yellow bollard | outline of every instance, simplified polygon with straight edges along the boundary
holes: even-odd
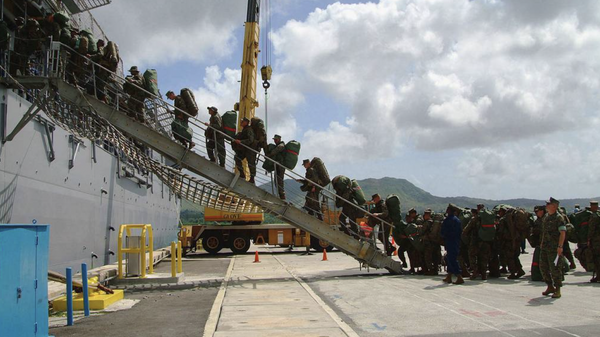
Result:
[[[174,241],[172,242],[171,243],[171,273],[172,277],[176,277],[176,254],[175,249],[176,251],[176,245]]]
[[[182,273],[182,242],[180,241],[178,241],[177,258],[178,261],[177,266],[177,271],[178,273]]]

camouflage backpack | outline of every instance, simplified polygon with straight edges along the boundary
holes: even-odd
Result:
[[[362,205],[366,203],[366,199],[365,195],[363,191],[356,180],[352,180],[351,183],[351,187],[353,191],[352,194],[353,192],[354,199],[358,205]]]
[[[331,181],[330,177],[326,168],[323,162],[320,158],[316,157],[315,157],[311,160],[310,165],[310,167],[314,169],[319,179],[318,183],[322,186],[327,186]]]
[[[569,239],[569,241],[576,243],[586,243],[588,238],[588,234],[589,228],[588,224],[592,214],[592,212],[587,210],[582,210],[582,211],[569,215],[569,219],[571,223],[574,227],[575,241]]]
[[[496,232],[496,224],[495,226],[496,215],[492,211],[485,209],[479,210],[480,225],[478,231],[478,235],[481,240],[485,242],[492,242],[495,240]]]
[[[444,215],[440,213],[435,213],[432,217],[433,223],[430,231],[429,236],[430,241],[441,244],[443,244],[443,239],[441,235],[441,230],[444,219]]]
[[[193,92],[189,89],[188,88],[184,88],[180,90],[180,95],[184,101],[186,105],[187,109],[187,113],[194,117],[197,116],[199,109],[196,102]]]
[[[386,197],[385,204],[388,210],[388,213],[390,218],[394,224],[398,223],[402,221],[401,204],[399,197],[396,195],[392,194]]]
[[[530,214],[524,210],[519,208],[509,209],[507,212],[508,220],[517,231],[521,233],[525,233],[527,238],[529,236],[531,224],[530,221]]]
[[[262,148],[266,148],[267,144],[267,137],[265,125],[263,121],[263,120],[258,117],[254,117],[252,118],[251,119],[251,126],[255,136],[255,142],[256,148],[260,149]]]

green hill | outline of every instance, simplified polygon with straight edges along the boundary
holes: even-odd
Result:
[[[459,206],[472,208],[481,203],[485,204],[489,209],[498,204],[506,204],[531,210],[537,205],[542,205],[546,201],[525,198],[502,200],[481,199],[462,196],[452,197],[439,197],[427,192],[404,179],[386,177],[379,179],[371,179],[357,180],[369,200],[372,194],[378,193],[384,198],[390,194],[394,194],[398,195],[401,201],[403,212],[413,207],[420,212],[427,208],[431,208],[435,211],[443,211],[450,202]],[[293,180],[287,179],[285,183],[287,199],[295,205],[302,205],[304,201],[304,197],[305,193],[300,191],[300,184]],[[194,205],[183,199],[181,211],[182,211],[182,221],[185,223],[184,217],[194,219],[202,216],[202,207]],[[589,198],[581,198],[579,199],[569,199],[561,200],[561,206],[564,206],[569,212],[573,209],[575,204],[579,204],[583,207],[589,205]],[[272,192],[271,184],[265,184],[260,187],[267,191]]]

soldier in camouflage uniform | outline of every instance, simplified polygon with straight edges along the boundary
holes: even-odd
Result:
[[[559,204],[558,200],[551,197],[546,206],[548,214],[543,218],[542,227],[542,231],[540,265],[540,270],[547,285],[547,289],[541,294],[546,295],[553,294],[551,298],[560,298],[563,275],[560,265],[560,258],[563,254],[563,247],[566,237],[566,227],[564,218],[557,211]]]
[[[320,184],[319,178],[317,173],[314,168],[312,168],[310,164],[310,160],[304,159],[302,164],[305,168],[306,172],[305,176],[306,180],[300,181],[304,184],[301,186],[301,190],[306,192],[304,208],[310,215],[316,216],[319,220],[323,220],[323,218],[321,210],[320,197],[321,188],[318,186],[312,183],[313,182]]]
[[[281,200],[286,200],[286,196],[284,184],[285,174],[285,168],[282,164],[282,160],[280,161],[275,160],[278,156],[283,157],[285,150],[285,143],[281,139],[281,135],[274,135],[273,140],[276,146],[270,151],[265,152],[268,157],[276,161],[275,168],[275,181],[279,196]],[[260,151],[260,145],[259,143],[257,150]]]
[[[471,266],[472,272],[470,279],[473,280],[483,275],[486,276],[486,270],[483,270],[480,262],[482,262],[479,254],[481,250],[479,246],[480,242],[478,235],[479,223],[479,219],[478,215],[479,211],[479,207],[471,210],[472,217],[467,225],[462,232],[462,241],[468,243],[468,247],[469,265]]]
[[[424,274],[431,276],[438,275],[441,252],[441,246],[443,242],[441,235],[441,224],[443,220],[435,220],[433,217],[433,213],[431,209],[425,209],[423,216],[423,241],[424,245],[423,260],[423,266]]]
[[[352,236],[357,239],[359,239],[358,232],[359,234],[359,227],[356,222],[356,219],[361,217],[365,214],[357,208],[351,183],[351,179],[342,175],[340,175],[333,178],[332,182],[331,182],[337,196],[335,202],[335,206],[342,209],[339,216],[339,222],[343,231],[348,235]],[[344,199],[349,201],[350,203],[344,201]]]
[[[519,259],[520,253],[520,244],[523,239],[513,220],[513,213],[503,206],[499,212],[500,218],[498,222],[498,228],[500,228],[502,232],[500,237],[502,254],[504,258],[510,274],[507,278],[510,279],[517,279],[521,277],[525,274]]]
[[[126,81],[132,84],[129,98],[127,101],[128,113],[129,117],[137,119],[137,121],[141,123],[145,123],[144,112],[144,101],[146,97],[146,93],[142,89],[144,86],[144,80],[139,71],[137,66],[132,66],[129,70],[131,75],[126,77]]]
[[[421,254],[417,249],[410,238],[405,234],[402,238],[402,244],[399,243],[399,247],[402,247],[408,255],[410,262],[410,267],[409,273],[417,273],[419,268],[422,267]],[[413,224],[419,227],[422,227],[423,219],[417,212],[413,207],[408,212],[406,216],[406,221],[407,225]],[[400,248],[399,249],[399,255],[400,253]]]
[[[381,221],[373,217],[369,217],[368,221],[368,225],[372,228],[379,224],[380,226],[378,237],[379,241],[383,243],[386,248],[386,252],[388,256],[392,255],[395,249],[389,239],[391,233],[392,227],[386,225]],[[374,194],[371,201],[375,206],[371,212],[374,216],[388,223],[392,223],[392,219],[389,217],[389,213],[384,199],[383,201],[379,194]]]
[[[226,156],[224,135],[218,131],[222,131],[223,127],[222,119],[218,112],[217,108],[213,106],[207,107],[210,118],[208,123],[205,123],[206,126],[210,126],[205,129],[205,137],[207,150],[209,158],[211,162],[216,162],[215,153],[216,151],[217,155],[219,164],[221,167],[225,167],[225,160]]]
[[[188,123],[189,115],[184,112],[188,110],[185,101],[181,96],[177,95],[172,91],[167,91],[166,97],[174,101],[175,111],[170,112],[174,114],[175,118],[171,125],[174,138],[180,142],[189,149],[193,148],[195,144],[192,140],[193,132]]]
[[[496,236],[493,249],[494,253],[498,258],[499,274],[508,273],[507,262],[507,258],[505,246],[505,234],[508,230],[506,225],[506,221],[500,221],[504,216],[507,209],[501,208],[497,211],[496,220]]]
[[[235,158],[236,168],[240,174],[240,177],[246,178],[242,163],[243,159],[246,159],[250,173],[250,177],[248,181],[253,184],[255,183],[256,167],[256,152],[249,150],[255,145],[255,136],[250,124],[250,120],[245,117],[241,120],[242,131],[237,134],[232,144],[232,146],[235,152]]]
[[[570,247],[569,242],[567,239],[564,244],[563,251],[563,253],[565,257],[569,262],[569,269],[571,270],[576,269],[576,265],[575,261],[574,256]],[[558,211],[559,213],[564,219],[566,224],[570,223],[570,220],[567,215],[566,208],[564,207],[559,207]]]
[[[590,210],[592,214],[589,220],[588,242],[587,240],[588,247],[592,252],[594,267],[594,275],[590,282],[595,283],[600,282],[600,278],[598,276],[598,272],[600,268],[600,214],[598,211],[598,201],[590,201]]]
[[[42,44],[44,37],[44,33],[40,28],[38,21],[34,19],[28,19],[26,23],[16,34],[16,36],[13,57],[14,55],[14,62],[11,58],[11,74],[16,75],[18,70],[21,75],[30,75],[30,70],[28,64],[30,56],[36,52],[42,49]]]
[[[546,214],[546,210],[545,206],[534,206],[534,210],[536,217],[530,230],[529,241],[530,244],[534,249],[539,247],[541,240],[542,226],[543,218]]]

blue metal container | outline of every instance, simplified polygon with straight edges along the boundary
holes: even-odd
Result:
[[[0,336],[48,336],[48,289],[47,285],[49,233],[49,225],[8,225],[0,224],[0,304]]]

